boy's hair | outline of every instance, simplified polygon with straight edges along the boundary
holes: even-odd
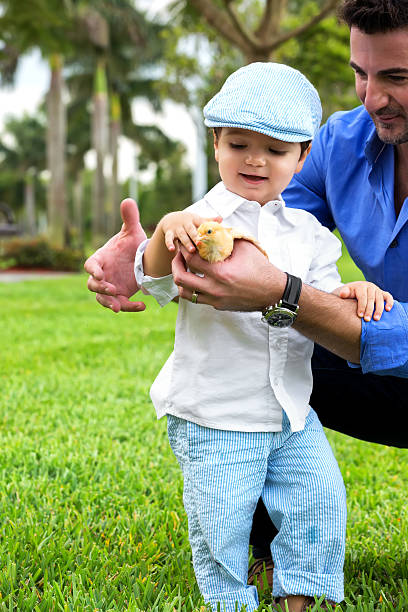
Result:
[[[301,156],[307,148],[308,148],[312,141],[313,140],[309,140],[307,141],[303,141],[299,143],[301,147]],[[213,130],[213,132],[217,141],[218,141],[218,139],[222,129],[222,127],[214,127]]]
[[[357,28],[366,34],[371,34],[382,33],[402,28],[408,26],[408,0],[345,0],[338,12],[339,18],[347,24],[349,28],[353,27]]]

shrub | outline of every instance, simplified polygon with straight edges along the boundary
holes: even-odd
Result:
[[[1,255],[1,260],[4,262],[11,261],[15,267],[30,268],[40,268],[65,271],[79,271],[82,267],[84,260],[84,256],[81,251],[65,247],[61,248],[53,246],[43,238],[38,239],[14,239],[9,241],[4,244]]]

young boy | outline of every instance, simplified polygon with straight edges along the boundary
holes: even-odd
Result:
[[[310,360],[314,344],[291,328],[270,326],[258,313],[222,312],[195,302],[180,300],[174,350],[152,386],[151,395],[159,419],[166,413],[170,443],[184,474],[184,503],[188,518],[194,568],[201,593],[214,610],[236,611],[245,605],[247,612],[255,611],[259,605],[256,587],[247,585],[249,535],[255,508],[260,495],[279,532],[271,546],[274,563],[273,594],[282,607],[292,612],[302,612],[314,601],[312,596],[325,596],[327,609],[343,599],[343,569],[346,516],[346,502],[342,477],[316,414],[308,405],[312,384]],[[286,208],[280,194],[303,164],[321,120],[321,106],[317,92],[302,74],[287,66],[271,63],[253,63],[231,74],[218,94],[204,108],[205,124],[214,129],[214,147],[222,182],[184,212],[167,214],[158,225],[151,240],[139,247],[135,267],[137,281],[163,305],[179,295],[170,273],[176,238],[192,251],[202,217],[222,217],[224,225],[239,228],[257,238],[272,262],[286,271],[295,284],[300,279],[325,291],[339,290],[340,280],[335,263],[341,252],[340,242],[308,212]],[[369,291],[367,283],[351,285],[351,294],[363,303]],[[390,308],[391,299],[379,290],[376,294],[376,317],[381,313],[385,297]]]

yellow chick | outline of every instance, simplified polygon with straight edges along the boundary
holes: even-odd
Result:
[[[217,222],[209,221],[201,224],[197,229],[198,237],[196,244],[197,249],[201,257],[211,263],[219,262],[225,260],[232,252],[234,243],[234,239],[244,239],[252,242],[267,258],[267,255],[260,245],[252,236],[246,235],[239,231],[233,228],[225,227]]]

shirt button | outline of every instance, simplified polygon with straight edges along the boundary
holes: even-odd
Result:
[[[390,247],[391,248],[396,248],[398,245],[398,241],[399,240],[395,239],[391,242]]]

